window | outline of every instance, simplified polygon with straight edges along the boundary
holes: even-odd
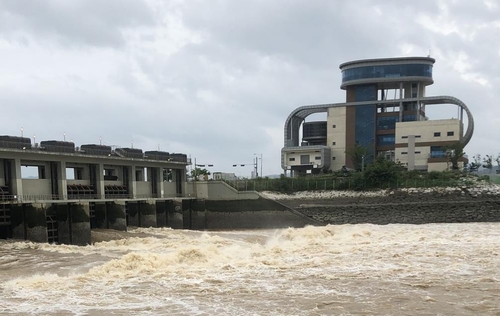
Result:
[[[399,117],[397,116],[389,116],[387,117],[377,117],[377,129],[380,130],[386,130],[395,129],[395,126],[396,122],[399,122]]]
[[[347,69],[342,71],[342,82],[353,80],[365,79],[370,78],[389,78],[410,76],[427,77],[432,77],[432,65],[420,64],[414,64],[409,63],[409,64],[388,65],[378,66],[366,66],[358,67]]]
[[[332,125],[332,128],[336,128],[336,125]]]
[[[403,122],[405,122],[416,121],[416,115],[403,115]]]
[[[434,137],[440,137],[441,135],[441,133],[439,132],[434,132]]]
[[[405,139],[409,138],[407,137],[409,136],[403,136],[400,138]]]
[[[315,160],[321,160],[321,156],[317,156],[316,155]]]
[[[381,146],[385,146],[394,145],[395,143],[395,135],[393,134],[389,134],[387,135],[377,135],[377,145]]]
[[[415,138],[421,138],[421,135],[415,135]]]
[[[332,145],[336,145],[336,142],[332,142]]]
[[[289,161],[295,161],[295,158],[289,158]]]
[[[336,157],[332,157],[332,160],[336,160]]]
[[[448,131],[447,134],[447,136],[454,136],[454,131]]]
[[[415,154],[420,154],[422,152],[418,151],[415,151]]]
[[[442,147],[438,146],[431,146],[431,158],[445,158],[446,156],[446,152]]]
[[[401,152],[401,154],[405,155],[406,154],[408,153],[406,152]]]

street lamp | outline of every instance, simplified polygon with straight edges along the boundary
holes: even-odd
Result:
[[[262,157],[262,153],[260,153],[260,156],[260,158],[259,158],[261,162],[260,163],[260,177],[263,177],[262,167],[263,165]],[[257,168],[257,162],[258,162],[256,157],[256,170]],[[256,156],[258,156],[259,154],[255,153],[253,154]]]
[[[242,166],[240,167],[249,166],[253,166],[255,175],[255,177],[258,177],[257,158],[258,160],[257,156],[254,161],[255,162],[250,163],[240,164],[233,164],[233,167]]]

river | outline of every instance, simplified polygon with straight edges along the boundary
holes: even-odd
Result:
[[[381,226],[367,224],[263,230],[210,232],[149,228],[138,228],[127,232],[93,231],[93,240],[103,240],[86,247],[43,244],[20,241],[0,240],[0,314],[31,315],[240,315],[500,315],[500,223],[470,223],[466,224],[387,225]]]

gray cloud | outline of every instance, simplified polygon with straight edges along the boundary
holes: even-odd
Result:
[[[100,136],[109,144],[127,146],[133,141],[136,147],[186,152],[204,163],[214,163],[217,170],[233,171],[232,163],[250,163],[254,153],[264,153],[264,173],[279,173],[284,121],[293,108],[307,104],[342,102],[346,94],[341,90],[339,64],[354,59],[412,55],[425,56],[430,51],[437,60],[434,70],[435,84],[427,89],[430,95],[446,94],[457,96],[469,105],[478,122],[473,140],[466,150],[470,153],[495,153],[500,150],[500,145],[494,136],[500,132],[500,111],[495,102],[495,88],[499,83],[500,56],[498,7],[488,7],[485,2],[455,1],[451,2],[427,0],[416,3],[392,0],[330,1],[177,1],[173,2],[153,1],[55,1],[31,2],[29,7],[18,1],[0,1],[0,101],[8,118],[0,134],[18,134],[21,125],[29,136],[35,132],[38,139],[62,138],[64,132],[79,143],[98,142]],[[437,116],[451,115],[438,109],[430,111]],[[239,168],[240,174],[249,175],[249,169]]]
[[[71,46],[81,44],[106,47],[106,46],[119,47],[125,44],[121,31],[126,28],[137,27],[154,23],[153,15],[150,9],[142,0],[108,0],[104,1],[92,0],[84,0],[66,1],[62,0],[28,1],[5,0],[0,2],[0,34],[6,37],[13,36],[12,32],[19,31],[34,34],[36,39],[44,40],[51,39],[58,41],[62,44]]]

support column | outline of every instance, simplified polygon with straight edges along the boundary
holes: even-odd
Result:
[[[145,202],[141,201],[139,204],[139,209],[140,223],[140,227],[157,227],[156,205],[156,204],[155,200],[146,200]]]
[[[132,165],[128,167],[129,176],[128,177],[129,181],[127,185],[128,185],[129,195],[130,198],[133,199],[137,198],[137,188],[136,183],[137,179],[136,178],[136,165]]]
[[[21,160],[17,157],[14,161],[12,176],[12,194],[17,197],[16,198],[18,202],[22,202],[23,198],[22,178],[21,171]]]
[[[57,163],[58,173],[57,172],[58,178],[58,196],[59,194],[61,200],[67,200],[67,186],[66,167],[66,163],[65,161],[61,161]]]
[[[100,163],[96,165],[96,191],[98,199],[103,199],[105,198],[104,181],[104,168],[103,163]]]
[[[157,167],[159,168],[154,168],[153,171],[154,172],[156,173],[157,189],[157,193],[156,197],[159,198],[163,198],[164,196],[164,190],[163,171],[164,167]]]

